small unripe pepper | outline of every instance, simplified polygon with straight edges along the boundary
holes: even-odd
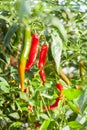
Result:
[[[31,46],[29,56],[27,61],[25,70],[26,72],[31,69],[31,68],[35,62],[38,52],[39,38],[37,34],[33,34],[32,37]]]
[[[47,81],[46,80],[45,72],[43,68],[45,64],[46,60],[46,58],[48,51],[49,46],[45,44],[43,44],[40,52],[40,56],[38,64],[38,68],[41,69],[39,73],[42,80],[43,84]]]
[[[31,44],[31,34],[30,27],[26,27],[24,30],[24,34],[23,43],[23,48],[21,54],[18,68],[19,70],[20,84],[22,92],[24,92],[24,84],[25,72],[25,68],[28,56],[30,50]]]
[[[70,81],[69,80],[62,70],[61,69],[59,75],[62,80],[69,86],[70,86]]]

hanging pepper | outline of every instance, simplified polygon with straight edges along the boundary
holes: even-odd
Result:
[[[40,52],[40,56],[38,64],[38,68],[42,70],[39,72],[39,73],[42,80],[43,84],[46,82],[46,78],[44,69],[43,68],[45,64],[46,60],[46,58],[49,46],[45,44],[43,44]]]
[[[46,81],[46,77],[44,69],[43,71],[42,69],[39,73],[43,83],[43,85]]]
[[[60,92],[60,93],[54,104],[53,104],[49,106],[44,107],[43,110],[51,110],[57,107],[59,102],[62,98],[62,95],[63,87],[61,83],[57,83],[56,85],[58,89]]]
[[[69,86],[70,86],[70,81],[69,80],[62,70],[61,69],[59,75],[62,80]]]
[[[30,49],[31,43],[31,36],[30,27],[26,27],[24,30],[24,34],[23,43],[23,47],[20,58],[19,65],[18,70],[19,68],[19,70],[20,84],[22,92],[24,92],[24,81],[25,73],[25,69],[26,63]]]
[[[32,66],[35,62],[38,52],[38,48],[39,38],[37,34],[33,34],[32,37],[31,47],[28,60],[27,61],[26,67],[25,69],[26,73]]]
[[[83,76],[85,72],[84,63],[83,61],[80,61],[79,65],[80,67],[80,77],[82,77]]]

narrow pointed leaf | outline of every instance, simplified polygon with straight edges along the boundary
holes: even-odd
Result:
[[[78,114],[79,113],[79,109],[73,102],[69,101],[68,100],[68,104],[72,111]]]
[[[59,19],[55,17],[55,18],[52,19],[52,25],[56,27],[57,28],[61,38],[63,39],[61,40],[64,40],[66,42],[68,38],[67,37],[67,33],[63,25],[59,20]]]
[[[9,128],[9,130],[13,130],[21,127],[22,126],[22,122],[17,122],[19,121],[12,123]]]
[[[60,63],[62,50],[62,41],[57,32],[55,30],[55,34],[51,36],[53,37],[52,38],[51,49],[52,55],[56,64],[56,68],[58,73],[59,71]]]
[[[78,103],[82,112],[84,112],[84,111],[87,107],[87,90],[85,91],[84,91],[80,97],[79,96]]]
[[[41,126],[39,130],[46,130],[49,125],[51,120],[49,119],[46,120],[45,119]]]
[[[68,124],[70,127],[71,128],[79,129],[83,127],[83,125],[76,121],[70,121],[72,122],[68,122]]]
[[[4,45],[7,46],[8,46],[11,39],[13,35],[17,30],[18,29],[18,25],[14,24],[8,29],[8,30],[5,36],[4,41]]]

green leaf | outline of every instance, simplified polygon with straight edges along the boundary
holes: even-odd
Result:
[[[84,127],[83,126],[83,125],[76,121],[70,121],[72,122],[68,122],[68,126],[71,128],[75,128],[76,129]]]
[[[73,111],[78,114],[79,113],[79,109],[73,102],[69,101],[68,100],[68,104],[72,111]]]
[[[9,87],[6,86],[10,86],[9,85],[5,79],[1,77],[0,78],[0,89],[6,93],[9,93]]]
[[[18,8],[18,12],[19,20],[21,23],[25,15],[25,14],[29,13],[27,11],[27,9],[26,5],[28,4],[29,5],[31,4],[29,3],[25,3],[27,2],[24,0],[19,0],[18,2],[17,0]],[[30,8],[28,8],[30,11],[31,6],[28,7]]]
[[[87,90],[85,90],[79,98],[78,101],[78,103],[82,112],[84,112],[84,111],[87,107]]]
[[[8,93],[9,93],[9,88],[5,86],[2,84],[2,86],[0,88],[3,92]]]
[[[18,27],[18,25],[14,24],[9,28],[9,29],[6,34],[4,40],[4,45],[7,46],[8,46],[9,43],[11,38],[12,38],[13,34],[17,31]]]
[[[47,95],[49,94],[42,93],[41,96],[42,96],[49,99],[53,99],[53,96]]]
[[[16,112],[9,114],[9,116],[15,119],[20,119],[19,114]]]
[[[5,115],[4,118],[5,121],[9,123],[10,122],[11,122],[10,118],[7,117],[7,115]]]
[[[0,78],[0,87],[2,82],[4,86],[9,86],[9,85],[5,79],[1,77]]]
[[[39,115],[42,119],[48,119],[48,118],[47,114],[43,114],[43,113]]]
[[[63,92],[64,96],[69,100],[73,100],[82,94],[83,91],[82,90],[78,90],[71,88],[69,89],[65,89]]]
[[[63,25],[62,23],[61,25],[61,23],[57,17],[56,17],[52,19],[52,25],[56,27],[57,27],[59,33],[61,38],[65,41],[67,41],[67,33]]]
[[[60,67],[61,53],[62,53],[62,41],[58,34],[55,30],[54,33],[52,34],[52,44],[51,44],[51,52],[52,52],[52,55],[56,64],[56,68],[58,73],[59,72],[59,67]],[[53,35],[54,34],[54,35]]]
[[[29,102],[29,97],[27,93],[19,92],[20,96],[20,98],[28,102]]]
[[[39,130],[46,130],[49,125],[51,120],[49,119],[46,120],[45,119],[41,126]]]
[[[0,106],[3,105],[3,104],[5,101],[4,97],[0,97]]]
[[[22,110],[20,106],[19,102],[15,101],[15,102],[17,106],[18,110],[22,112]]]
[[[9,128],[8,130],[16,130],[16,128],[20,128],[22,124],[22,123],[17,121],[17,122],[12,123]]]

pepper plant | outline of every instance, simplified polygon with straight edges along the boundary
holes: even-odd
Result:
[[[87,48],[87,17],[86,19],[87,4],[86,0],[72,0],[74,1],[66,0],[30,0],[2,0],[0,8],[0,130],[63,130],[86,130],[87,128],[87,71],[87,62],[86,60],[87,56],[86,52]]]

